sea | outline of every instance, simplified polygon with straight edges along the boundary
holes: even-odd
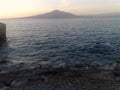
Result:
[[[77,61],[81,62],[87,60],[92,61],[98,63],[103,63],[101,64],[112,62],[116,62],[116,60],[120,60],[120,18],[116,17],[89,17],[87,18],[83,17],[85,18],[67,19],[26,19],[1,19],[0,22],[6,23],[7,28],[6,32],[7,36],[7,41],[1,46],[0,47],[0,59],[2,60],[6,60],[17,64],[20,63],[30,63],[28,64],[37,63],[43,61],[45,62],[50,61],[50,62],[55,61],[61,61],[72,62]],[[106,46],[101,47],[99,46],[97,47],[101,49],[95,50],[97,49],[94,50],[96,44],[101,44]],[[114,49],[114,51],[109,51],[108,49]]]

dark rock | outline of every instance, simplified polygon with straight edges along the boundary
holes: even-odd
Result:
[[[6,38],[6,25],[4,23],[0,23],[0,43],[1,43],[5,42]]]
[[[92,70],[95,69],[93,70],[98,69],[100,68],[100,65],[92,62],[93,61],[82,61],[84,62],[80,62],[74,65],[75,68],[78,68],[84,70]]]
[[[103,70],[98,73],[96,73],[90,77],[94,77],[102,80],[114,80],[114,73],[108,70]]]
[[[29,82],[28,81],[27,79],[17,79],[11,82],[11,86],[15,87],[19,86],[24,85]]]
[[[120,64],[117,64],[115,68],[115,76],[120,77]]]
[[[5,86],[6,87],[1,88],[0,90],[10,90],[10,88]]]
[[[29,82],[40,81],[47,81],[47,77],[46,77],[43,75],[39,76],[41,75],[37,75],[32,77],[31,76],[28,80]]]
[[[66,63],[63,61],[59,60],[59,61],[54,62],[54,64],[52,64],[52,67],[55,68],[65,68],[66,67]]]
[[[0,88],[4,87],[5,86],[4,83],[0,83]]]
[[[9,61],[6,60],[0,60],[0,64],[5,64]]]
[[[105,70],[109,70],[114,71],[117,65],[117,63],[108,63],[108,65],[107,63],[103,69]]]

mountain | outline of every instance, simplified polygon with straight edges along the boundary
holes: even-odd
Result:
[[[71,13],[58,10],[53,10],[53,11],[39,15],[32,16],[26,17],[23,18],[38,18],[36,19],[43,18],[81,18],[79,17],[85,18],[98,17],[120,17],[120,13],[108,13],[104,14],[92,15],[86,15],[78,16],[74,14]]]
[[[75,18],[80,17],[71,13],[66,12],[58,10],[55,10],[44,14],[38,15],[27,17],[28,18]]]

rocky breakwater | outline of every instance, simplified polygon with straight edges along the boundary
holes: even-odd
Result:
[[[1,43],[5,42],[6,38],[6,24],[2,23],[0,23],[0,43]]]

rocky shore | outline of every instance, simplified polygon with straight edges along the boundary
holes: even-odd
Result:
[[[74,90],[119,90],[120,86],[120,82],[119,84],[120,78],[120,64],[118,63],[109,63],[104,65],[100,65],[89,61],[81,62],[74,64],[68,64],[64,62],[56,61],[58,62],[54,62],[50,63],[51,62],[45,62],[41,64],[39,63],[34,63],[31,65],[26,64],[22,63],[15,65],[10,64],[10,62],[5,63],[1,64],[0,69],[0,90],[69,90],[67,89]]]

